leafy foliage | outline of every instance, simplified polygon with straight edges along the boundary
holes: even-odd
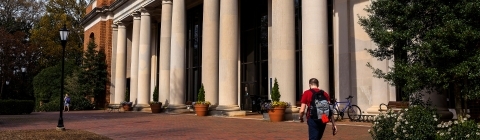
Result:
[[[153,103],[158,103],[159,99],[159,95],[158,86],[157,84],[156,86],[153,93]]]
[[[84,55],[83,62],[79,75],[78,79],[80,84],[80,91],[89,96],[94,96],[96,101],[99,99],[102,100],[98,103],[103,103],[103,100],[106,92],[107,72],[106,67],[107,69],[105,53],[103,49],[100,49],[100,51],[94,50],[98,48],[93,39],[89,41],[87,50]]]
[[[418,106],[410,106],[410,107],[399,112],[395,112],[390,110],[386,113],[382,113],[377,117],[375,119],[373,123],[372,128],[369,132],[373,139],[377,140],[390,139],[419,140],[428,139],[434,139],[435,137],[436,131],[435,127],[438,123],[437,115],[435,110],[428,107]]]
[[[34,77],[33,82],[34,91],[35,97],[37,100],[49,100],[54,96],[60,95],[61,91],[61,75],[62,73],[61,68],[61,64],[55,66],[43,69],[38,75]],[[65,62],[65,75],[66,77],[71,76],[75,69],[79,69],[76,66],[69,62]]]
[[[84,33],[83,28],[80,23],[81,19],[85,14],[85,8],[87,4],[87,0],[49,0],[45,7],[45,14],[42,15],[37,25],[33,27],[31,39],[33,43],[41,48],[41,53],[40,66],[46,68],[55,65],[62,60],[62,54],[58,52],[62,52],[62,47],[60,44],[60,37],[57,31],[62,28],[64,24],[70,31],[68,41],[66,48],[66,60],[74,62],[77,66],[81,64],[82,55],[83,51]]]
[[[276,77],[274,81],[274,86],[273,86],[271,95],[272,101],[277,102],[280,100],[281,95],[279,90],[279,86]]]
[[[197,98],[197,102],[194,103],[196,104],[206,104],[210,105],[211,103],[209,101],[205,101],[205,92],[203,82],[200,89],[197,95],[198,100]]]
[[[476,140],[480,139],[480,125],[473,120],[468,120],[468,117],[461,119],[460,121],[456,120],[453,123],[452,121],[446,122],[441,122],[443,123],[437,125],[437,128],[441,130],[437,131],[436,139],[439,140],[461,139],[464,140]]]
[[[25,40],[26,33],[21,31],[16,31],[10,34],[4,27],[0,27],[0,47],[0,99],[14,99],[29,100],[33,100],[33,88],[31,84],[33,76],[37,74],[39,70],[36,66],[38,63],[39,55],[39,49]],[[22,73],[21,70],[22,67],[27,69],[26,73]],[[5,84],[6,80],[10,82],[8,86]]]
[[[382,78],[399,87],[405,92],[409,94],[425,90],[444,92],[454,88],[455,99],[457,112],[462,112],[460,103],[462,98],[475,99],[480,97],[480,22],[476,19],[480,19],[480,1],[456,0],[458,1],[438,0],[424,0],[420,1],[412,0],[378,0],[372,2],[372,4],[365,10],[370,13],[367,17],[361,17],[359,22],[371,38],[376,44],[378,48],[368,50],[369,53],[380,60],[390,59],[394,59],[394,67],[388,72],[373,68],[369,63],[368,66],[374,69],[374,73],[377,77]]]
[[[197,97],[198,95],[198,101],[203,102],[205,101],[205,92],[203,84],[202,84],[200,89],[199,90]]]

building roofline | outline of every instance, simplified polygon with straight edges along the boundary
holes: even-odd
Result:
[[[98,7],[93,8],[90,12],[83,17],[81,21],[81,25],[84,26],[86,24],[99,14],[104,13],[112,12],[114,11],[128,1],[129,0],[115,0],[110,6],[106,6]]]

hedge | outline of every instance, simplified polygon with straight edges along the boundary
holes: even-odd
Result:
[[[11,115],[26,114],[30,114],[34,109],[34,101],[30,100],[0,100],[0,115]]]

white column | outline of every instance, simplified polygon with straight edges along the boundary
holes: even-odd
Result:
[[[218,69],[219,53],[218,55],[219,50],[218,46],[219,42],[219,0],[204,0],[203,24],[202,57],[202,78],[202,82],[204,86],[205,91],[205,97],[206,101],[210,101],[212,104],[212,109],[218,105],[218,91],[219,85],[218,87],[219,82]]]
[[[137,100],[138,92],[138,73],[139,53],[139,46],[141,17],[140,18],[140,13],[136,12],[132,13],[133,18],[133,22],[132,37],[132,50],[131,54],[130,81],[130,100],[134,105],[138,104],[138,98]]]
[[[126,29],[124,24],[122,23],[118,23],[117,47],[116,60],[115,87],[115,104],[119,104],[123,101],[124,101],[125,96],[126,82],[126,45],[127,47],[126,40]]]
[[[113,104],[115,101],[115,76],[116,58],[117,44],[117,40],[118,28],[116,24],[113,24],[112,27],[112,46],[111,59],[110,63],[111,65],[110,85],[110,101],[109,103]]]
[[[144,107],[148,105],[149,104],[150,86],[150,67],[151,61],[150,57],[151,55],[150,51],[151,27],[151,19],[150,15],[146,9],[141,9],[141,21],[140,32],[139,53],[138,78],[138,104],[144,106]]]
[[[366,113],[373,114],[378,114],[379,112],[379,105],[382,103],[388,104],[389,99],[388,98],[388,88],[389,84],[388,83],[383,80],[385,79],[373,77],[372,80],[372,87],[370,97],[367,96],[368,101],[369,99],[370,107],[364,111],[368,112]],[[371,61],[371,65],[375,68],[377,68],[385,72],[387,71],[388,65],[385,61],[380,61],[376,59],[378,58],[373,57]]]
[[[222,1],[220,4],[220,13],[219,54],[219,106],[215,109],[220,110],[240,110],[238,103],[238,74],[237,76],[238,68],[238,56],[239,46],[238,48],[239,41],[238,34],[239,30],[238,15],[238,0],[229,0],[227,1]]]
[[[160,55],[159,66],[160,72],[159,79],[159,101],[164,103],[165,106],[168,106],[170,95],[170,64],[171,34],[172,28],[171,30],[172,24],[172,1],[170,0],[163,0],[162,3],[161,27],[160,44]]]
[[[329,68],[328,61],[329,63],[328,52],[328,35],[327,4],[327,0],[302,0],[302,57],[303,79],[304,83],[303,85],[304,89],[309,89],[308,83],[309,79],[313,78],[317,78],[319,81],[319,87],[329,93]]]
[[[294,84],[296,76],[295,69],[296,71],[295,60],[295,20],[294,1],[290,0],[272,0],[272,64],[272,75],[273,81],[276,77],[278,82],[281,95],[280,101],[284,101],[292,103],[292,108],[296,108],[295,104],[296,102],[296,85]],[[286,110],[287,112],[290,110]]]
[[[170,101],[169,108],[186,108],[185,103],[184,105],[185,99],[185,79],[186,81],[185,72],[185,59],[186,37],[185,4],[185,0],[175,0],[173,5],[172,12],[172,26],[171,47],[170,80]]]

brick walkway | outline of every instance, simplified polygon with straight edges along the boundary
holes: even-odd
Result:
[[[155,114],[139,112],[113,113],[106,113],[102,111],[74,111],[64,113],[64,123],[66,129],[81,129],[107,136],[113,139],[190,139],[273,139],[277,140],[286,139],[308,139],[308,133],[306,124],[302,123],[289,121],[285,122],[275,123],[261,120],[262,115],[251,115],[244,117],[211,117],[213,116],[201,117],[195,116],[191,114],[180,114],[176,115],[170,114]],[[55,129],[58,119],[58,112],[43,112],[39,113],[35,112],[30,115],[0,115],[0,131],[5,130],[34,129]],[[367,131],[370,127],[370,123],[361,123],[339,122],[337,126],[339,130],[336,136],[332,136],[332,131],[328,125],[323,139],[337,139],[346,140],[350,139],[361,140],[367,140],[371,139]]]

